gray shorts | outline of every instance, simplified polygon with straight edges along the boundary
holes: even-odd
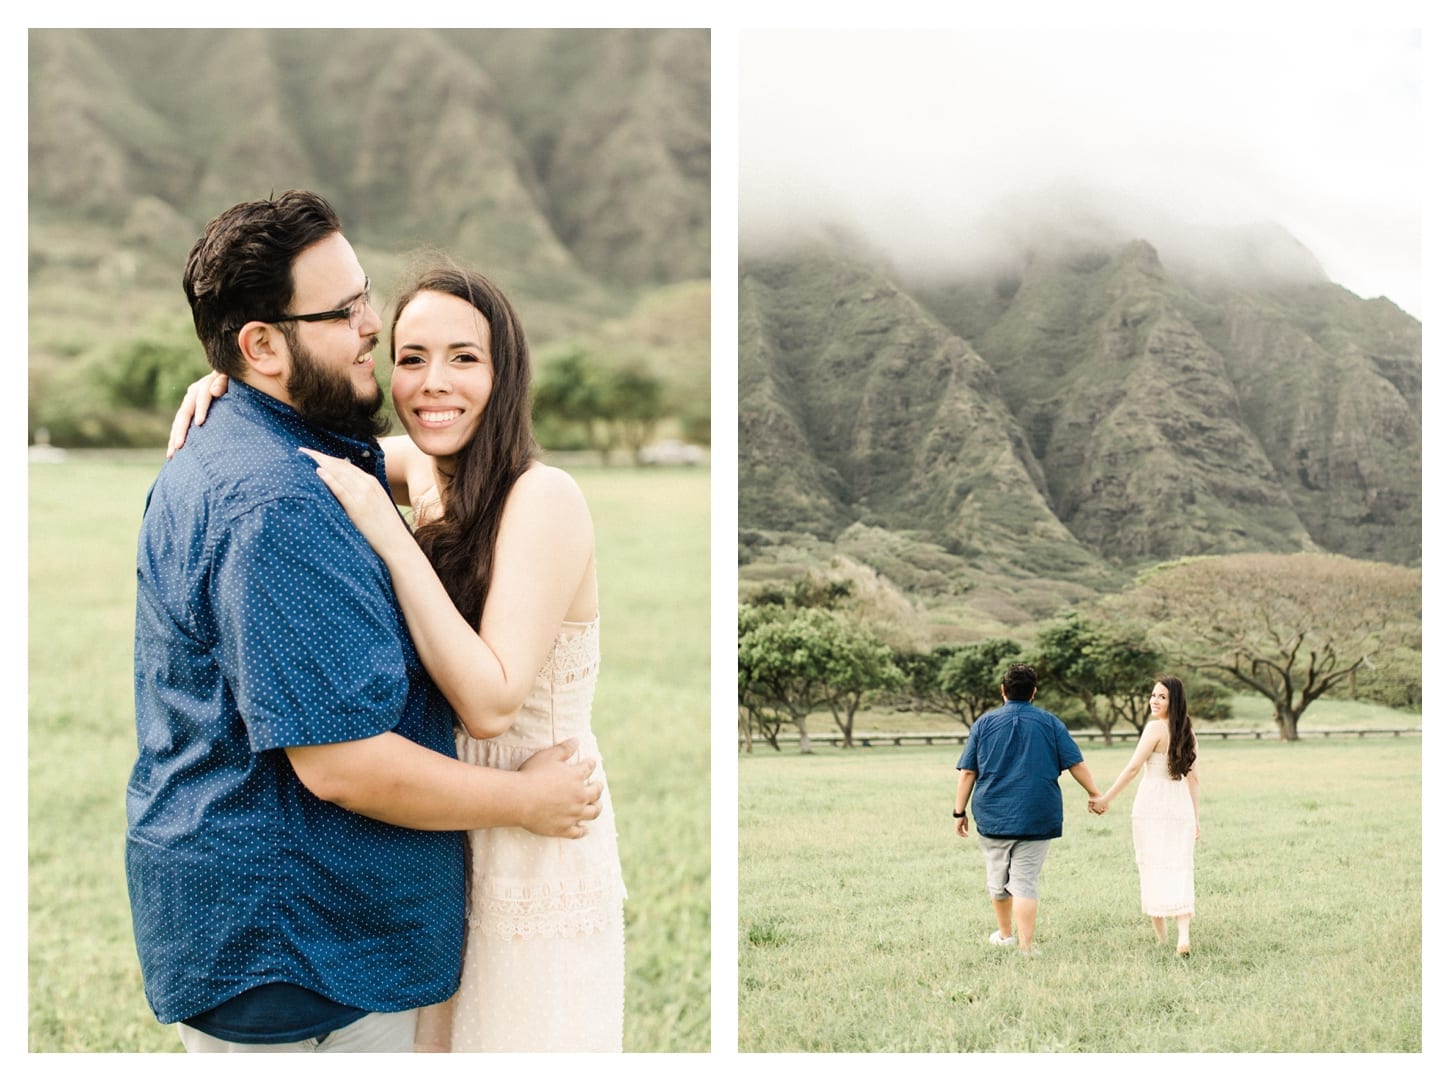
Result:
[[[1025,840],[984,837],[978,833],[978,841],[985,858],[988,894],[994,901],[1011,897],[1036,900],[1038,896],[1037,882],[1049,845],[1049,840]]]
[[[184,1048],[190,1053],[209,1052],[232,1053],[241,1052],[413,1052],[417,1010],[412,1009],[394,1013],[370,1013],[343,1027],[321,1037],[279,1044],[238,1043],[221,1040],[182,1023],[177,1025]]]

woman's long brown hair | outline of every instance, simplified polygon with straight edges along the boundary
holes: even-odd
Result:
[[[1185,689],[1181,680],[1175,677],[1160,677],[1156,682],[1163,685],[1168,693],[1167,719],[1169,730],[1169,745],[1167,753],[1169,776],[1176,780],[1185,777],[1196,761],[1196,742],[1191,719],[1187,710]]]
[[[508,493],[536,457],[530,410],[531,373],[528,346],[518,314],[499,288],[479,272],[445,263],[423,270],[399,295],[390,329],[390,342],[396,362],[396,326],[400,315],[419,293],[434,292],[454,296],[472,305],[487,322],[494,381],[481,423],[472,440],[457,455],[440,516],[418,528],[415,536],[459,611],[474,628],[478,626],[491,579],[499,525]]]

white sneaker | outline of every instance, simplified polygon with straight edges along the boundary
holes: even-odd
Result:
[[[1007,947],[1015,945],[1017,940],[1014,936],[1003,937],[999,931],[993,931],[989,937],[989,943],[995,946]]]

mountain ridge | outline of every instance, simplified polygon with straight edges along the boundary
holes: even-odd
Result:
[[[819,238],[812,245],[741,256],[740,525],[742,531],[802,531],[829,545],[856,525],[896,532],[960,556],[963,568],[1091,582],[1161,560],[1242,551],[1327,551],[1412,566],[1420,561],[1420,323],[1385,300],[1363,300],[1309,271],[1318,265],[1306,251],[1291,274],[1230,273],[1168,265],[1142,237],[1104,248],[1071,243],[966,273],[910,275],[856,246]],[[1274,227],[1274,244],[1298,244]]]
[[[446,244],[454,255],[481,265],[514,267],[530,289],[618,293],[709,277],[709,40],[705,31],[31,30],[29,38],[31,223],[85,222],[120,227],[149,199],[167,207],[196,230],[227,205],[293,186],[324,190],[361,244],[393,249]],[[537,154],[538,132],[560,116],[568,118],[550,155]],[[527,76],[541,88],[522,95],[505,92]]]

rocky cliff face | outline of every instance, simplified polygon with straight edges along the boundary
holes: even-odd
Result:
[[[1322,549],[1360,557],[1415,564],[1420,558],[1420,324],[1385,301],[1363,301],[1305,271],[1307,256],[1287,275],[1276,266],[1255,275],[1171,271],[1148,243],[1026,256],[1015,268],[911,285],[862,259],[817,252],[743,263],[741,281],[741,527],[806,530],[827,538],[854,522],[917,533],[980,564],[982,557],[1042,573],[1083,575],[1096,563],[1127,565],[1197,554]]]
[[[1221,297],[1225,362],[1238,390],[1245,424],[1263,448],[1287,497],[1315,544],[1328,551],[1404,564],[1417,564],[1421,556],[1421,339],[1419,323],[1384,300],[1365,302],[1332,285],[1285,291],[1269,299],[1240,294]]]
[[[709,34],[701,30],[569,30],[71,29],[29,32],[29,188],[32,225],[90,223],[119,228],[142,213],[148,220],[175,219],[165,236],[134,228],[133,254],[145,261],[154,249],[171,276],[202,224],[228,205],[294,186],[325,192],[358,242],[398,251],[441,242],[465,262],[515,268],[510,279],[543,296],[566,297],[600,286],[614,292],[709,277]]]
[[[885,276],[846,259],[820,255],[796,261],[748,266],[740,279],[740,465],[741,525],[833,536],[854,523],[916,533],[956,554],[998,556],[1024,571],[1034,563],[1032,552],[1062,568],[1085,569],[1097,559],[1060,522],[1049,505],[1044,475],[1017,422],[995,389],[996,375],[979,355]]]

